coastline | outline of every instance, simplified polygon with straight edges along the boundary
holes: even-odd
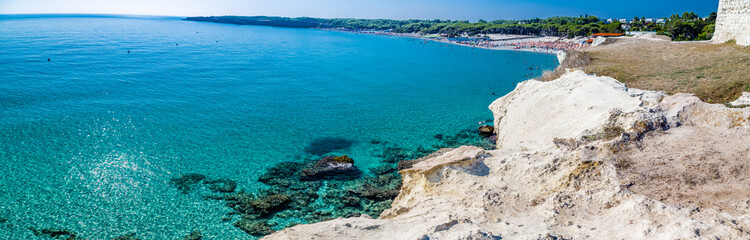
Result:
[[[609,44],[586,49],[581,57],[572,55],[557,69],[562,75],[544,81],[530,80],[521,83],[510,93],[498,99],[489,106],[494,115],[495,150],[486,150],[465,146],[435,153],[400,171],[403,181],[401,190],[389,209],[376,220],[366,215],[286,228],[263,239],[291,239],[314,235],[323,239],[590,239],[599,236],[622,239],[748,239],[750,209],[747,199],[749,166],[750,135],[750,85],[739,85],[740,98],[702,98],[698,88],[670,90],[653,84],[673,80],[672,85],[684,84],[684,77],[669,76],[665,79],[648,79],[652,84],[633,88],[627,77],[657,69],[662,76],[665,70],[682,71],[688,62],[699,62],[685,56],[699,51],[704,55],[699,59],[707,64],[693,69],[720,68],[729,59],[743,59],[749,48],[732,42],[713,45],[707,42],[681,43],[661,40],[652,36],[613,39]],[[607,64],[615,65],[618,74],[595,74],[585,67],[599,60],[597,67]],[[719,86],[733,77],[724,75],[709,83]],[[639,65],[626,62],[643,58],[658,60]],[[723,72],[744,76],[743,70],[729,68]],[[625,75],[620,66],[636,67]],[[721,94],[729,96],[731,92],[722,88]],[[691,74],[703,79],[702,72]]]
[[[402,187],[390,207],[377,218],[365,215],[290,227],[267,236],[262,239],[299,239],[312,236],[324,239],[589,239],[593,236],[607,236],[624,239],[653,239],[696,238],[741,239],[750,236],[747,231],[734,231],[737,227],[746,228],[748,212],[744,194],[735,194],[734,187],[746,192],[748,179],[738,177],[748,173],[749,160],[743,157],[750,143],[745,137],[750,131],[750,109],[728,108],[722,105],[705,103],[690,94],[675,94],[631,88],[613,78],[591,75],[576,69],[553,81],[543,82],[532,80],[521,83],[514,91],[498,99],[489,106],[493,113],[497,145],[493,151],[467,146],[445,149],[410,163],[410,167],[400,170],[403,179]],[[723,144],[719,154],[707,154],[728,136],[736,141]],[[666,153],[677,157],[665,159],[659,156]],[[718,168],[729,163],[731,168]]]
[[[268,20],[251,19],[246,21],[233,21],[233,19],[222,19],[222,17],[188,17],[182,20],[191,21],[218,23],[223,24],[250,25],[289,28],[301,28],[362,34],[382,35],[387,36],[403,37],[428,41],[492,50],[516,51],[531,52],[549,54],[558,54],[567,50],[579,50],[591,45],[584,42],[588,37],[579,37],[569,38],[538,35],[496,34],[481,34],[471,35],[464,33],[459,35],[453,34],[424,34],[423,32],[395,33],[391,30],[357,29],[338,27],[339,28],[321,26],[309,21],[295,22],[283,21],[276,24],[270,24]]]
[[[555,55],[569,49],[526,47],[518,47],[514,45],[526,44],[529,45],[535,43],[543,43],[548,44],[553,43],[570,44],[582,41],[582,38],[567,39],[560,37],[539,36],[531,35],[487,34],[490,40],[485,42],[485,44],[473,44],[463,43],[456,41],[450,41],[443,37],[427,37],[431,35],[426,35],[415,33],[396,33],[381,31],[357,31],[336,29],[324,28],[317,28],[326,31],[333,31],[360,34],[377,35],[400,37],[409,38],[440,43],[450,44],[459,46],[492,50],[543,53],[544,54]],[[585,45],[580,45],[580,47],[574,48],[575,50],[585,48]]]

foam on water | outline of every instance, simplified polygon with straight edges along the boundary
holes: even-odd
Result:
[[[9,219],[0,226],[0,238],[27,239],[36,237],[27,228],[62,227],[77,231],[84,238],[107,239],[135,231],[142,239],[175,239],[199,229],[207,239],[251,238],[221,218],[231,210],[221,202],[204,200],[200,194],[183,194],[168,183],[171,177],[190,172],[236,180],[239,188],[251,191],[265,187],[256,180],[268,167],[283,161],[292,161],[329,153],[348,154],[362,170],[380,164],[384,146],[412,148],[437,144],[436,134],[448,135],[477,127],[477,122],[492,119],[487,106],[524,79],[532,64],[537,75],[556,66],[555,55],[483,50],[408,39],[317,30],[228,25],[181,21],[175,18],[61,17],[0,17],[0,163],[5,175],[0,181],[0,217]]]

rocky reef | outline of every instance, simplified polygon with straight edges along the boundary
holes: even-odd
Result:
[[[745,239],[750,237],[750,185],[746,177],[750,171],[750,109],[705,103],[693,96],[632,89],[612,78],[593,76],[580,71],[572,71],[551,82],[527,81],[519,84],[515,90],[492,104],[497,149],[492,150],[467,146],[444,149],[414,161],[402,161],[416,158],[395,149],[386,152],[400,161],[399,171],[403,179],[397,197],[376,220],[367,215],[343,217],[319,223],[297,225],[269,235],[266,239],[586,239]]]
[[[210,189],[215,192],[228,193],[234,192],[237,186],[236,182],[234,180],[226,179],[220,179],[210,180],[204,175],[196,173],[187,173],[189,174],[184,174],[170,180],[170,184],[174,186],[184,194],[190,193],[193,189],[197,187],[196,185],[201,184],[209,186]]]
[[[401,147],[384,141],[373,140],[368,143],[381,152],[378,156],[382,163],[363,171],[355,166],[355,160],[346,155],[329,155],[335,152],[344,152],[356,142],[345,138],[331,137],[317,139],[304,149],[306,158],[279,163],[267,169],[257,180],[268,186],[264,190],[250,192],[242,190],[235,181],[228,179],[214,179],[200,173],[186,173],[173,178],[168,182],[182,194],[204,194],[205,201],[221,201],[232,211],[221,220],[253,236],[259,237],[267,235],[279,230],[301,224],[307,224],[347,217],[378,218],[385,209],[389,208],[401,189],[402,177],[398,170],[425,160],[426,156],[442,148],[455,148],[464,145],[474,145],[491,149],[495,144],[489,140],[494,135],[492,126],[486,125],[476,129],[468,129],[452,134],[439,134],[435,136],[436,144],[432,146],[422,146],[414,148]],[[188,235],[186,239],[192,236],[200,236],[200,233]]]

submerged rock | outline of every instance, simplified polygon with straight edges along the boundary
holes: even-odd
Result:
[[[376,176],[365,175],[354,166],[354,159],[344,155],[324,157],[313,161],[309,159],[302,162],[281,162],[269,168],[257,180],[266,184],[271,188],[250,194],[241,191],[226,195],[210,195],[207,199],[223,201],[241,216],[235,226],[250,234],[261,236],[273,231],[271,224],[277,219],[300,219],[305,223],[313,223],[343,217],[355,217],[363,214],[377,216],[388,207],[400,189],[400,177],[394,163],[383,164],[369,170]],[[419,151],[391,148],[397,157],[416,156],[422,155]],[[218,182],[204,179],[202,183],[212,186]],[[232,221],[232,217],[226,217],[221,221]],[[318,190],[325,185],[325,191]],[[323,211],[319,209],[331,209]]]
[[[140,238],[136,237],[136,233],[131,233],[117,237],[111,240],[141,240]]]
[[[306,167],[306,164],[298,162],[282,162],[277,164],[270,168],[266,169],[265,173],[261,175],[257,180],[261,182],[271,186],[288,187],[295,184],[299,181],[299,174],[302,169]]]
[[[34,235],[42,237],[57,238],[63,237],[64,239],[69,240],[73,240],[77,239],[77,233],[74,231],[66,229],[50,228],[41,229],[41,230],[32,227],[28,229],[33,232]]]
[[[418,154],[416,151],[398,147],[387,147],[379,157],[386,163],[397,163],[405,160],[417,158]]]
[[[388,164],[386,165],[381,165],[369,169],[370,171],[371,172],[376,175],[381,175],[389,173],[393,173],[396,172],[397,168],[392,165],[394,164]]]
[[[251,235],[256,236],[264,236],[273,233],[274,231],[268,223],[267,221],[263,220],[252,220],[244,219],[232,224],[236,227]]]
[[[395,198],[399,192],[399,188],[389,187],[385,187],[369,184],[371,183],[365,183],[354,190],[353,192],[362,197],[374,200],[389,200]]]
[[[255,214],[261,217],[266,217],[278,212],[286,209],[291,202],[291,198],[287,195],[283,194],[270,194],[262,195],[257,197],[243,192],[239,192],[225,197],[223,198],[227,201],[227,205],[237,211],[244,214]]]
[[[275,194],[261,197],[253,200],[249,203],[262,215],[267,215],[283,210],[290,202],[290,197],[286,195],[282,194]]]
[[[215,192],[219,192],[228,193],[234,192],[237,186],[236,182],[234,180],[226,179],[216,179],[218,180],[205,181],[204,183],[210,185],[210,189]]]
[[[193,231],[192,233],[182,238],[181,240],[202,240],[202,234],[198,231]]]
[[[182,193],[186,194],[190,192],[193,188],[193,185],[197,184],[204,180],[206,177],[205,175],[194,173],[190,173],[186,174],[180,175],[180,177],[170,179],[170,184],[174,185],[177,189],[182,191]]]
[[[477,134],[477,130],[470,129],[466,129],[451,135],[444,135],[440,140],[441,143],[433,146],[429,149],[424,149],[428,151],[420,151],[420,154],[408,159],[414,159],[418,158],[423,157],[436,151],[441,149],[448,148],[455,148],[466,145],[476,146],[481,147],[488,150],[494,149],[494,143],[489,139],[495,138],[494,129],[490,131],[493,133],[489,135]],[[486,126],[479,127],[484,129],[493,127],[488,125],[484,125]]]
[[[345,155],[341,156],[331,156],[325,157],[317,161],[316,164],[308,168],[302,170],[301,176],[304,181],[312,181],[324,179],[336,179],[340,180],[357,178],[363,173],[354,166],[354,160]]]

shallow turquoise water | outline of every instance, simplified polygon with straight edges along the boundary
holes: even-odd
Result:
[[[199,195],[181,194],[167,182],[178,174],[193,172],[237,180],[239,188],[251,191],[263,186],[255,180],[268,167],[276,163],[309,157],[305,150],[316,138],[339,137],[354,140],[353,146],[334,153],[350,155],[361,169],[378,164],[381,147],[370,142],[375,140],[402,147],[430,146],[436,143],[435,134],[450,134],[478,127],[477,122],[492,119],[487,105],[523,80],[533,64],[535,73],[556,67],[556,57],[551,55],[475,49],[399,38],[315,30],[226,25],[183,21],[176,18],[14,17],[0,17],[0,168],[4,172],[0,185],[0,216],[9,220],[0,226],[0,239],[33,239],[28,227],[63,227],[77,230],[84,238],[105,239],[136,231],[142,239],[175,239],[197,229],[207,238],[250,238],[247,234],[220,220],[230,209],[219,202],[206,201]]]

